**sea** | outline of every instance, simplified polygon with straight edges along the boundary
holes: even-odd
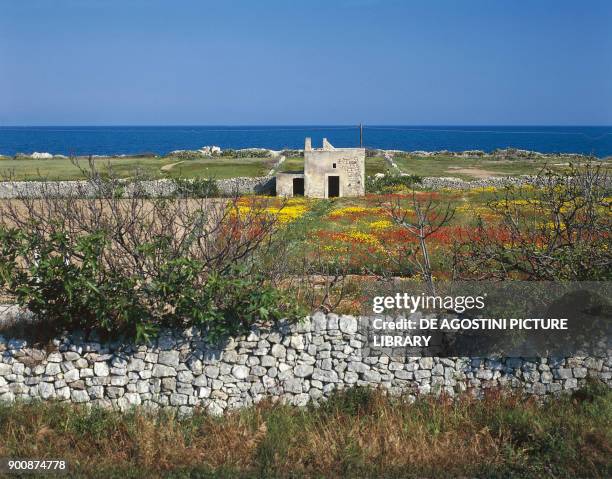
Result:
[[[304,137],[311,137],[315,147],[321,144],[322,138],[326,138],[334,145],[340,147],[354,147],[363,142],[364,147],[410,151],[451,151],[482,150],[488,152],[496,149],[515,148],[548,153],[576,153],[603,157],[612,156],[612,126],[388,126],[364,125],[362,139],[359,126],[348,125],[326,126],[312,126],[12,126],[0,127],[0,154],[12,156],[18,153],[47,152],[52,154],[73,155],[127,155],[153,153],[161,156],[174,150],[183,149],[193,150],[209,145],[217,145],[224,149],[237,149],[254,147],[278,150],[303,148]]]

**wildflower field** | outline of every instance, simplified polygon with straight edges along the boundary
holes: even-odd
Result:
[[[302,234],[293,236],[301,245],[303,250],[335,264],[340,264],[353,274],[362,274],[386,272],[404,276],[413,273],[409,270],[398,269],[401,262],[400,254],[416,247],[417,239],[394,221],[389,212],[390,204],[400,202],[411,215],[412,192],[385,195],[372,194],[358,198],[341,198],[330,200],[320,200],[307,198],[275,199],[265,208],[269,213],[278,215],[278,221],[288,229],[300,229]],[[449,203],[456,212],[452,220],[429,238],[434,255],[437,273],[440,277],[444,276],[447,257],[453,241],[462,237],[482,217],[493,218],[494,214],[488,206],[496,192],[495,188],[484,188],[475,190],[416,191],[415,195],[420,200],[432,199],[441,203]],[[262,201],[262,199],[245,198],[240,209],[246,212],[254,201]]]
[[[490,250],[493,259],[504,262],[507,255],[514,261],[536,262],[545,259],[544,269],[559,270],[552,279],[604,279],[609,275],[610,227],[612,198],[605,194],[588,206],[581,195],[568,195],[564,188],[544,190],[527,185],[519,188],[487,187],[470,189],[410,190],[398,191],[388,194],[369,194],[363,197],[328,199],[261,197],[244,197],[238,203],[238,214],[244,215],[261,210],[280,225],[278,232],[292,253],[286,257],[272,259],[297,276],[304,275],[303,263],[316,264],[307,274],[321,275],[340,274],[354,282],[351,293],[338,311],[355,313],[364,297],[372,292],[364,283],[371,286],[383,277],[393,277],[402,281],[423,280],[422,269],[414,259],[421,255],[423,246],[417,235],[402,223],[418,224],[416,207],[422,212],[422,205],[431,204],[445,207],[452,213],[447,221],[430,231],[426,239],[433,280],[446,280],[455,278],[458,248],[480,243],[480,253]],[[577,276],[574,270],[566,272],[563,265],[569,255],[580,254],[593,257],[593,244],[597,250],[604,277],[591,277],[589,268],[584,268],[588,277]],[[492,277],[495,271],[486,258],[481,260],[473,254],[472,266]],[[520,272],[506,279],[548,279]],[[588,243],[591,250],[582,252],[582,245]],[[594,221],[598,222],[594,229],[589,226]],[[579,257],[571,261],[584,262]]]

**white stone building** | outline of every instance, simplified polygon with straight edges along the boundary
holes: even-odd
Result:
[[[285,197],[304,196],[318,198],[327,198],[351,196],[363,196],[365,192],[365,148],[335,148],[324,137],[322,148],[312,148],[311,139],[306,137],[304,152],[304,170],[281,172],[276,175],[276,195]]]

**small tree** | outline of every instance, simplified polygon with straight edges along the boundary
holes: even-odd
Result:
[[[416,240],[417,244],[416,249],[407,244],[399,254],[398,259],[407,261],[416,267],[425,283],[430,294],[435,295],[436,290],[433,275],[430,251],[428,245],[428,239],[443,227],[449,224],[454,216],[455,210],[449,202],[441,203],[431,194],[421,194],[413,188],[409,198],[408,208],[403,204],[401,195],[394,197],[389,204],[383,205],[393,222],[397,224]]]
[[[161,197],[148,193],[149,182],[135,176],[126,184],[111,175],[104,179],[90,162],[90,170],[86,171],[88,182],[67,190],[55,182],[41,182],[36,199],[26,194],[0,204],[0,293],[16,298],[17,302],[45,321],[50,333],[71,329],[95,330],[111,334],[129,334],[141,339],[150,338],[160,327],[197,325],[204,327],[211,336],[243,333],[258,321],[272,322],[293,314],[291,302],[271,286],[259,259],[274,246],[277,250],[284,245],[275,243],[275,235],[279,228],[278,215],[270,212],[268,199],[245,206],[238,197],[224,199],[201,197],[211,188],[203,188],[192,199],[185,193],[173,198]]]
[[[508,187],[487,204],[494,220],[478,219],[476,226],[455,244],[454,268],[459,277],[470,279],[502,279],[515,278],[529,280],[602,280],[612,278],[610,234],[612,224],[610,210],[610,176],[601,166],[591,163],[580,166],[570,165],[569,170],[559,173],[544,168],[537,175],[534,184],[517,187]]]

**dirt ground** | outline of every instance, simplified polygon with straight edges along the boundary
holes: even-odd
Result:
[[[485,178],[493,176],[498,176],[499,173],[483,169],[478,168],[466,167],[468,168],[456,167],[452,166],[448,168],[447,172],[452,173],[458,173],[472,176],[479,179]]]

